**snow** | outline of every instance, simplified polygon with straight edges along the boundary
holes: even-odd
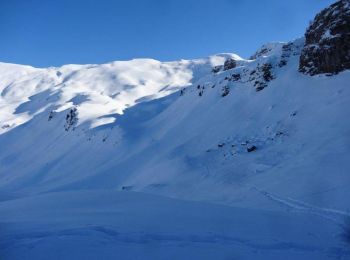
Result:
[[[128,259],[225,259],[235,257],[241,259],[327,259],[350,254],[350,251],[339,246],[335,239],[329,240],[335,232],[340,237],[343,231],[334,223],[319,216],[301,213],[288,214],[279,212],[250,210],[195,202],[189,202],[139,193],[95,190],[96,191],[77,191],[52,193],[8,201],[0,204],[0,216],[2,235],[0,239],[0,255],[5,259],[113,259],[117,258]],[[23,211],[27,214],[17,214]],[[54,200],[55,206],[51,207]]]
[[[39,69],[28,66],[0,63],[0,230],[0,258],[11,259],[115,259],[168,259],[170,255],[175,259],[345,259],[350,257],[349,245],[344,238],[346,221],[349,217],[350,180],[349,169],[350,122],[347,118],[350,104],[350,70],[331,76],[307,76],[298,72],[299,54],[305,39],[299,39],[289,43],[291,49],[283,49],[284,43],[268,44],[268,51],[252,60],[245,60],[234,54],[217,54],[204,59],[163,62],[150,59],[138,59],[98,65],[68,65],[58,68]],[[213,73],[211,68],[222,65],[228,58],[236,60],[237,66],[229,70]],[[266,80],[263,64],[269,64],[272,79]],[[256,83],[265,84],[259,92]],[[254,151],[248,152],[246,148],[256,146]]]
[[[112,121],[112,119],[104,120],[98,119],[108,114],[122,114],[127,107],[135,105],[139,99],[151,96],[153,100],[170,94],[182,87],[188,86],[204,74],[209,73],[212,63],[223,63],[225,56],[231,56],[227,54],[192,61],[184,60],[177,62],[161,62],[150,59],[137,59],[129,61],[120,61],[99,65],[66,65],[60,68],[37,69],[27,66],[0,63],[0,70],[2,83],[0,89],[1,93],[0,104],[0,123],[9,124],[12,128],[26,122],[48,105],[52,106],[59,112],[73,105],[72,99],[83,95],[87,99],[79,104],[79,124],[88,123],[95,127]],[[20,105],[24,105],[29,98],[37,100],[36,107],[32,105],[31,110],[16,110]]]

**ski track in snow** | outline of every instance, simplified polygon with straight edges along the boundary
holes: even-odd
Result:
[[[350,213],[348,212],[333,209],[318,207],[301,201],[290,198],[283,198],[279,196],[275,195],[263,190],[259,189],[255,187],[253,187],[250,189],[255,190],[264,196],[273,201],[290,210],[318,215],[331,220],[341,225],[343,224],[344,220],[344,218],[346,218],[350,217]]]

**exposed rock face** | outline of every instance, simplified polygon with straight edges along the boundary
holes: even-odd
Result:
[[[350,0],[340,0],[325,9],[318,14],[305,33],[305,45],[300,56],[299,71],[307,74],[314,75],[324,73],[336,74],[346,69],[350,69]]]
[[[73,128],[73,131],[78,121],[78,111],[76,107],[72,107],[74,108],[71,108],[66,116],[65,130],[68,131],[72,128]]]
[[[257,92],[262,90],[266,87],[271,80],[275,79],[275,76],[274,76],[272,71],[273,67],[270,63],[265,63],[263,64],[259,64],[256,68],[256,70],[251,71],[250,74],[248,81],[253,81]]]
[[[236,67],[236,61],[233,59],[229,59],[225,61],[223,70],[225,71]]]

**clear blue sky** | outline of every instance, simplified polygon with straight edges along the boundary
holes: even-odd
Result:
[[[115,60],[125,60],[140,57],[155,58],[163,61],[204,57],[213,54],[223,52],[233,52],[247,58],[262,44],[271,41],[287,41],[303,35],[305,28],[318,11],[334,2],[334,0],[196,0],[56,0],[0,0],[0,61],[32,65],[37,67],[54,66],[71,63],[102,63]]]

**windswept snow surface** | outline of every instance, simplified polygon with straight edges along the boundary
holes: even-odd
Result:
[[[350,109],[350,70],[332,76],[320,75],[311,77],[298,72],[299,58],[304,39],[298,39],[288,43],[275,43],[264,46],[252,60],[245,60],[233,54],[222,54],[191,61],[163,62],[147,59],[117,62],[100,65],[67,65],[60,68],[39,69],[20,65],[0,64],[0,231],[0,258],[9,259],[280,259],[350,259],[347,222],[350,215],[350,123],[348,116]],[[235,61],[230,69],[224,70],[222,65],[228,58]]]

